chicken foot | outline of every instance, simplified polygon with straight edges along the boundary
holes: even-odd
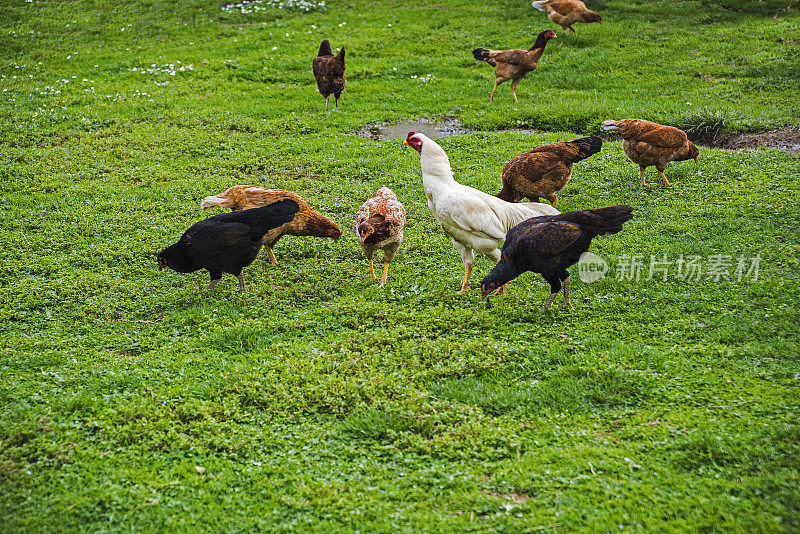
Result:
[[[499,84],[499,82],[496,78],[492,91],[490,93],[490,98],[489,102],[492,102],[497,88]]]
[[[569,276],[564,280],[563,285],[564,301],[566,306],[572,310],[572,306],[569,298],[570,278]]]
[[[518,79],[516,79],[512,80],[511,88],[512,96],[514,100],[515,103],[518,103],[518,101],[515,90],[516,90],[517,85],[521,82],[521,78]]]
[[[368,257],[368,261],[370,272],[370,277],[373,281],[376,277],[373,265],[373,260],[371,256],[369,259]]]
[[[549,308],[553,302],[556,297],[558,293],[557,292],[552,294],[551,294],[547,300],[546,301],[543,308],[542,309],[539,313],[539,315],[541,315],[545,313]]]
[[[387,280],[388,276],[388,270],[389,264],[388,262],[383,264],[383,273],[380,282],[378,286],[380,288],[384,286]]]
[[[658,170],[659,174],[665,185],[672,185],[667,179],[665,175],[663,170]]]

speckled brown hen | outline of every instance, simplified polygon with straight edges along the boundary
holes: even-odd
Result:
[[[404,208],[393,191],[385,186],[381,186],[375,194],[362,205],[357,214],[356,221],[356,230],[360,243],[369,263],[371,279],[376,279],[373,264],[373,253],[379,249],[383,250],[383,273],[378,287],[383,287],[387,281],[388,273],[388,267],[403,238],[403,230],[406,220],[406,213]]]
[[[645,168],[654,165],[665,185],[671,185],[664,173],[667,164],[671,161],[681,161],[693,159],[697,162],[699,151],[693,143],[689,141],[685,132],[677,128],[639,119],[626,119],[622,120],[605,120],[602,125],[603,130],[617,131],[623,139],[623,151],[632,161],[640,166],[640,179],[642,187],[652,185],[645,182]]]
[[[582,1],[578,0],[536,0],[532,2],[532,6],[539,10],[547,13],[550,21],[561,26],[566,36],[568,30],[572,31],[573,35],[578,33],[571,26],[576,23],[601,23],[603,18],[597,13],[588,9]]]
[[[278,263],[273,253],[272,249],[283,235],[310,236],[337,239],[341,236],[341,232],[337,225],[329,218],[312,209],[301,196],[293,192],[277,189],[267,189],[262,187],[250,185],[236,185],[217,195],[205,197],[201,203],[201,209],[207,209],[214,206],[228,207],[233,211],[243,210],[270,205],[281,200],[290,199],[298,203],[300,209],[291,221],[268,231],[262,241],[272,263]]]
[[[587,158],[600,151],[603,142],[601,138],[593,136],[578,139],[573,141],[553,143],[541,146],[515,157],[503,167],[502,177],[503,187],[497,197],[508,202],[518,202],[523,198],[527,198],[534,202],[539,202],[539,197],[543,197],[550,201],[553,207],[557,207],[557,196],[555,192],[564,188],[572,174],[572,164]]]

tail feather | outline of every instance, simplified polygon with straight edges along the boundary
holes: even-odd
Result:
[[[318,57],[321,56],[333,55],[329,40],[326,39],[321,42],[318,53]]]
[[[531,2],[531,5],[535,8],[540,11],[546,11],[546,6],[548,2],[548,0],[537,0],[539,1],[535,1]]]
[[[586,229],[597,235],[602,235],[615,234],[622,230],[622,224],[631,219],[633,208],[628,205],[619,205],[610,207],[582,210],[564,213],[554,218],[578,223]]]
[[[473,55],[476,60],[481,61],[488,61],[489,57],[490,50],[483,48],[477,48],[473,50]]]
[[[599,152],[602,147],[603,141],[600,137],[594,136],[589,136],[572,141],[570,142],[578,146],[578,156],[572,161],[575,162],[580,161],[589,157]]]
[[[618,121],[612,120],[607,120],[603,122],[601,126],[603,130],[610,131],[617,131],[618,129]]]
[[[230,199],[220,196],[206,196],[201,202],[200,208],[204,210],[216,206],[231,207],[232,203]]]

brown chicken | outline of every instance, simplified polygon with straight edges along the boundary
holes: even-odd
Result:
[[[362,205],[357,214],[356,221],[356,230],[360,243],[369,263],[371,279],[376,279],[373,264],[373,255],[375,250],[383,249],[383,274],[378,287],[383,287],[387,281],[389,264],[403,239],[403,230],[406,219],[406,213],[404,208],[393,191],[385,186],[381,186],[375,194]]]
[[[325,99],[327,111],[329,97],[332,93],[335,98],[335,107],[338,108],[338,100],[346,85],[345,72],[345,49],[343,46],[335,57],[333,54],[328,39],[322,41],[318,52],[318,56],[313,59],[312,68],[319,92]]]
[[[497,197],[508,202],[518,202],[524,197],[533,202],[539,202],[539,197],[545,197],[555,209],[557,205],[557,196],[555,192],[563,189],[571,177],[573,163],[583,160],[600,151],[603,143],[601,138],[594,136],[577,139],[573,141],[553,143],[535,148],[514,158],[503,167],[502,177],[503,187]]]
[[[577,33],[572,26],[575,23],[601,23],[602,19],[599,14],[586,8],[585,4],[579,0],[536,0],[532,2],[532,6],[539,10],[547,13],[550,21],[561,26],[566,36],[568,28],[573,34]]]
[[[569,297],[570,275],[567,269],[579,261],[582,254],[588,251],[593,238],[599,235],[608,235],[620,232],[624,223],[632,218],[632,207],[624,205],[567,212],[561,214],[535,217],[526,220],[511,228],[507,234],[499,262],[482,281],[482,296],[488,300],[489,295],[520,275],[528,271],[540,273],[550,285],[550,294],[540,314],[548,309],[563,286],[565,304],[571,308]]]
[[[495,83],[490,95],[490,102],[492,101],[498,85],[512,79],[511,90],[514,101],[518,101],[515,91],[516,87],[525,76],[536,68],[547,43],[551,39],[556,38],[556,34],[551,30],[546,30],[539,34],[533,46],[527,50],[517,49],[497,51],[480,48],[473,50],[473,54],[476,60],[484,61],[494,67]]]
[[[664,184],[671,185],[664,173],[667,164],[671,161],[681,161],[693,159],[697,162],[699,151],[693,143],[689,141],[685,132],[677,128],[639,119],[625,119],[620,121],[610,120],[603,121],[602,129],[618,132],[623,139],[623,151],[632,161],[640,166],[640,178],[642,187],[652,185],[645,182],[645,169],[649,166],[655,166]]]
[[[295,193],[278,189],[268,189],[261,187],[249,185],[236,185],[217,195],[205,197],[201,203],[201,209],[207,209],[214,206],[228,207],[233,211],[243,210],[270,205],[276,202],[286,199],[294,200],[299,206],[299,210],[295,215],[292,220],[266,232],[262,241],[272,263],[278,263],[273,253],[272,249],[283,235],[310,236],[337,239],[341,236],[341,232],[337,225],[330,219],[312,209],[304,199]]]

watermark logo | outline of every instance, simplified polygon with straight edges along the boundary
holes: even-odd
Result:
[[[609,265],[604,259],[597,255],[590,252],[585,252],[580,257],[578,263],[578,272],[580,280],[584,283],[588,284],[604,278],[609,269]]]
[[[725,254],[712,254],[705,257],[698,255],[680,255],[672,259],[665,254],[646,256],[642,254],[622,255],[612,260],[612,265],[596,254],[588,252],[582,254],[578,262],[578,271],[580,280],[587,284],[600,280],[610,271],[615,280],[635,281],[646,280],[660,280],[665,282],[670,279],[688,282],[710,281],[715,282],[758,281],[761,259],[760,253],[752,257],[742,255],[736,256]]]

